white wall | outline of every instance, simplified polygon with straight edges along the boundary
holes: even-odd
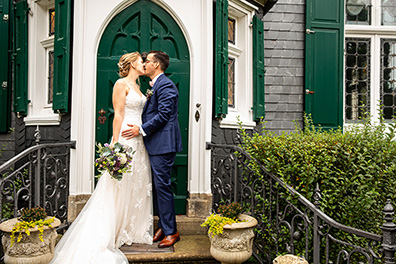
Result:
[[[71,139],[76,141],[76,149],[71,152],[70,195],[91,193],[93,189],[94,175],[95,115],[96,91],[96,55],[101,36],[106,26],[114,16],[136,1],[84,0],[86,1],[75,1],[74,12],[74,24],[72,102],[72,116]],[[152,0],[171,14],[184,33],[190,50],[191,73],[190,78],[190,114],[189,137],[189,167],[188,174],[189,179],[188,192],[193,193],[210,193],[210,154],[205,148],[205,143],[211,140],[212,99],[213,47],[212,0]],[[196,122],[194,116],[197,108],[200,112],[200,120]],[[196,107],[197,103],[201,104],[200,108]]]

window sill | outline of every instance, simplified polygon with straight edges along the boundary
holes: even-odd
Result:
[[[238,129],[239,128],[239,124],[237,123],[241,122],[242,124],[242,128],[245,129],[253,129],[255,128],[257,124],[255,122],[242,119],[238,113],[236,112],[237,113],[230,112],[224,119],[220,120],[219,124],[220,128]],[[239,122],[238,120],[239,117]]]
[[[39,116],[25,117],[24,120],[26,126],[34,126],[38,125],[43,126],[54,126],[59,125],[61,120],[61,116],[58,114],[52,114],[54,115],[44,116]]]

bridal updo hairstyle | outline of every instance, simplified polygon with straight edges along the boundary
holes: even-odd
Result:
[[[136,61],[141,56],[139,52],[132,52],[134,53],[129,53],[122,55],[120,59],[118,64],[119,70],[119,76],[121,77],[125,77],[128,75],[131,68],[131,63]]]

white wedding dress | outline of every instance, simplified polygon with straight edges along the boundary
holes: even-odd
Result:
[[[129,245],[136,243],[152,244],[153,230],[153,223],[151,169],[148,155],[143,142],[143,137],[140,135],[129,140],[119,136],[119,143],[131,146],[134,151],[132,172],[124,174],[121,181],[112,179],[107,172],[101,176],[94,192],[84,208],[57,245],[53,260],[49,263],[76,264],[128,264],[127,258],[118,248],[125,244]],[[141,115],[146,100],[145,96],[140,96],[131,88],[126,98],[124,119],[121,130],[128,128],[127,124],[134,124],[141,125]]]

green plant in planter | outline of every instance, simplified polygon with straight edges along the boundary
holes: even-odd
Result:
[[[230,219],[237,220],[238,216],[243,212],[243,209],[241,205],[237,202],[233,202],[227,205],[223,204],[219,206],[218,211],[218,213],[225,217],[232,218]]]
[[[30,234],[29,228],[35,228],[37,225],[39,232],[39,238],[43,243],[43,238],[44,226],[52,227],[51,225],[54,221],[55,217],[47,218],[48,217],[45,211],[42,207],[37,207],[33,208],[25,208],[21,210],[21,217],[18,218],[20,221],[15,224],[11,232],[11,248],[15,241],[15,233],[18,232],[19,234],[17,239],[17,243],[21,241],[23,232],[29,236]]]
[[[235,223],[240,221],[237,219],[239,215],[243,210],[241,205],[237,202],[233,202],[233,203],[226,205],[220,205],[218,209],[218,214],[212,214],[208,217],[207,218],[203,224],[200,225],[203,227],[207,226],[209,227],[208,232],[212,237],[223,233],[223,228],[226,224],[230,224]]]

